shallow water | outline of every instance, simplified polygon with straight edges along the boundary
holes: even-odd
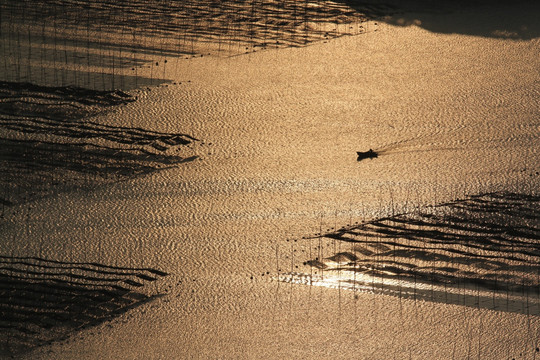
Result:
[[[538,194],[539,112],[539,39],[515,40],[432,33],[418,27],[399,27],[370,23],[377,31],[304,47],[269,50],[231,58],[205,57],[170,61],[161,77],[172,80],[169,85],[131,92],[138,100],[92,118],[95,123],[146,129],[159,132],[188,134],[202,141],[182,149],[182,156],[198,156],[197,160],[143,176],[72,191],[61,189],[53,196],[8,208],[1,251],[10,256],[35,256],[67,262],[90,262],[123,267],[147,267],[168,272],[168,276],[146,289],[166,296],[27,355],[31,358],[320,358],[324,356],[367,358],[462,358],[469,356],[496,358],[519,356],[533,359],[538,342],[539,318],[526,311],[492,311],[488,306],[460,306],[454,301],[433,302],[426,296],[420,299],[372,291],[354,291],[278,282],[278,273],[310,274],[307,236],[362,221],[420,209],[466,196],[496,191]],[[356,152],[372,148],[380,152],[378,159],[356,161]],[[320,258],[334,255],[333,243],[327,243]],[[453,19],[460,15],[433,15]],[[538,230],[538,220],[528,225]],[[84,179],[92,183],[93,174]]]

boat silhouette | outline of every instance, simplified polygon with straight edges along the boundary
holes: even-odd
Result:
[[[358,161],[369,158],[371,159],[376,158],[378,157],[378,153],[371,149],[367,150],[369,151],[363,152],[357,152],[358,157],[357,160]]]

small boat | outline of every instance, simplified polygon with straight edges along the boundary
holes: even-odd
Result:
[[[357,160],[358,161],[369,158],[371,159],[376,158],[378,157],[378,153],[371,149],[367,150],[369,151],[363,152],[357,152],[358,157]]]

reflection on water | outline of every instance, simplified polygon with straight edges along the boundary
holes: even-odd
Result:
[[[540,315],[540,196],[514,193],[489,193],[466,198],[409,213],[394,215],[324,233],[309,239],[311,249],[317,256],[304,262],[304,266],[310,266],[310,273],[288,273],[280,276],[281,281],[340,288],[355,291],[367,291],[403,297],[530,314]],[[331,256],[324,256],[324,244],[330,248]]]

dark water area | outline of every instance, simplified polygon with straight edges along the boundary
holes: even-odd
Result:
[[[538,38],[540,34],[540,26],[537,19],[540,15],[540,6],[538,2],[529,0],[507,1],[473,0],[446,1],[426,0],[369,0],[365,1],[351,0],[337,0],[358,11],[366,14],[370,19],[377,19],[392,25],[405,26],[415,25],[432,32],[448,34],[454,33],[475,36],[499,38],[518,39],[524,40]],[[439,16],[446,14],[461,14],[460,20],[447,21]],[[513,15],[516,9],[527,9],[527,12],[522,13],[517,17]]]

